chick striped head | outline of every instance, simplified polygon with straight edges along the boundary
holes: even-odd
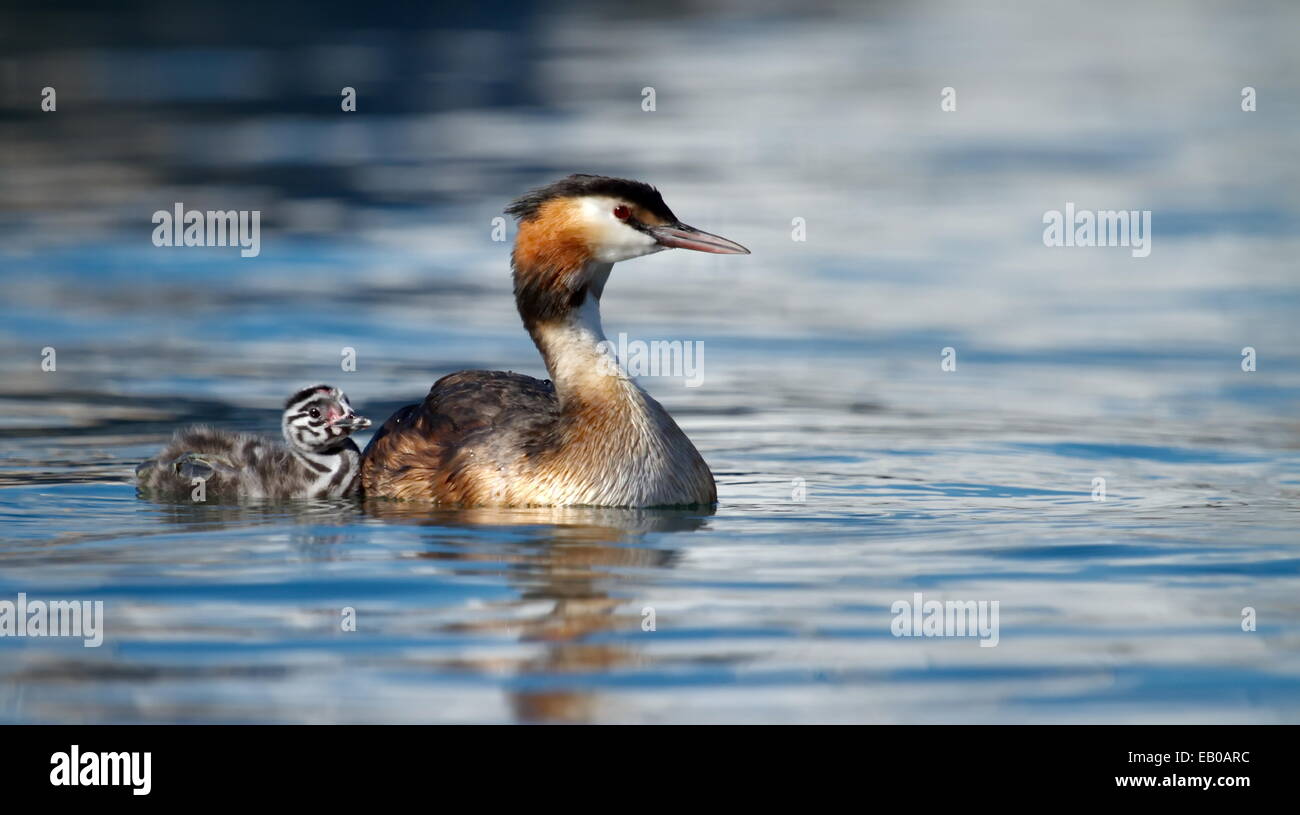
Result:
[[[282,428],[285,439],[291,445],[306,452],[324,452],[339,445],[355,431],[369,427],[372,421],[357,414],[350,404],[346,395],[340,389],[322,384],[303,389],[293,395],[286,403],[282,421]]]

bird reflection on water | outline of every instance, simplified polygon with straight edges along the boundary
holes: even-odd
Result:
[[[524,537],[509,555],[487,552],[470,545],[420,553],[421,558],[483,564],[484,571],[499,571],[488,564],[505,563],[509,581],[520,589],[519,597],[499,604],[496,613],[480,621],[453,625],[451,630],[515,634],[520,642],[544,644],[542,653],[519,662],[463,661],[461,670],[480,672],[512,671],[521,676],[552,677],[531,687],[525,681],[509,691],[511,707],[519,721],[582,722],[594,720],[596,698],[589,689],[566,688],[561,676],[636,666],[644,661],[640,650],[625,641],[590,642],[600,634],[642,634],[642,608],[629,606],[633,598],[619,588],[620,572],[672,568],[678,552],[645,544],[645,536],[659,532],[687,532],[703,528],[713,511],[559,507],[515,508],[431,509],[413,504],[372,499],[364,504],[365,515],[388,522],[444,528],[490,527],[499,530],[518,529]],[[541,613],[514,614],[536,608],[539,602],[544,604]]]
[[[412,632],[417,636],[504,637],[541,648],[524,656],[476,655],[472,650],[452,656],[393,655],[394,665],[409,670],[424,661],[429,672],[508,678],[503,685],[516,720],[528,722],[584,722],[597,720],[598,694],[583,682],[570,682],[567,678],[644,666],[647,658],[633,639],[655,635],[643,629],[643,605],[625,575],[636,572],[641,585],[646,571],[672,569],[680,551],[653,545],[655,533],[684,533],[706,528],[712,511],[561,507],[513,508],[457,508],[379,499],[223,505],[177,503],[157,504],[163,520],[195,533],[292,524],[287,536],[304,560],[328,561],[340,556],[359,524],[374,522],[398,528],[418,529],[423,546],[405,555],[445,566],[460,578],[497,577],[515,590],[514,598],[474,600],[473,613],[448,622],[435,622]],[[373,617],[364,606],[356,608],[359,618]],[[361,625],[357,635],[367,636],[367,625]]]

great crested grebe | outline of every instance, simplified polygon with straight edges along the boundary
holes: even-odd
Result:
[[[545,361],[551,381],[500,371],[462,371],[438,379],[422,403],[401,408],[377,432],[364,453],[361,478],[365,495],[478,506],[690,506],[716,503],[716,489],[712,473],[693,445],[661,405],[610,362],[600,321],[599,301],[614,263],[674,247],[719,254],[749,254],[741,245],[680,223],[654,187],[635,181],[591,175],[573,175],[520,197],[505,210],[519,221],[512,259],[515,301],[524,324]]]
[[[359,484],[360,449],[350,437],[353,432],[370,426],[371,421],[356,414],[342,390],[325,385],[316,385],[299,391],[287,401],[282,418],[282,434],[288,446],[258,435],[223,431],[200,425],[179,430],[159,455],[136,468],[137,484],[143,492],[170,494],[191,493],[194,478],[205,481],[206,500],[247,498],[256,499],[329,498],[354,495]]]

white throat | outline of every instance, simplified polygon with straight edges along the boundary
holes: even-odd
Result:
[[[538,332],[538,340],[561,403],[570,395],[607,392],[610,387],[639,389],[620,368],[613,344],[607,341],[603,329],[600,308],[600,298],[612,267],[611,263],[597,263],[588,269],[588,293],[579,307],[569,312],[562,320],[542,326]]]

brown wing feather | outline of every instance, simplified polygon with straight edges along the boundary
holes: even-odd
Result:
[[[446,503],[485,503],[487,486],[477,474],[483,467],[495,467],[493,452],[541,449],[553,435],[559,418],[559,408],[552,383],[515,373],[494,371],[461,371],[438,379],[422,403],[401,408],[378,430],[365,450],[362,468],[362,488],[367,496],[433,500]]]

